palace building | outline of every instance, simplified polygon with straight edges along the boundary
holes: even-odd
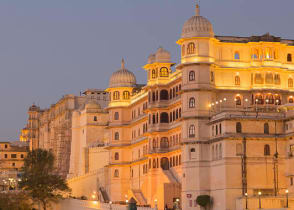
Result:
[[[135,75],[127,69],[123,59],[120,69],[112,74],[108,87],[105,91],[109,100],[103,104],[98,100],[88,100],[73,96],[62,100],[48,110],[41,110],[36,107],[31,107],[29,113],[36,109],[36,116],[30,115],[29,122],[36,120],[35,128],[27,126],[37,135],[32,135],[33,148],[39,147],[53,150],[60,160],[59,165],[67,167],[62,170],[62,174],[67,173],[68,183],[72,187],[74,196],[93,196],[104,202],[123,202],[133,197],[137,200],[138,204],[172,208],[176,204],[185,209],[201,209],[196,200],[199,195],[209,195],[212,199],[211,210],[232,210],[244,208],[246,196],[253,200],[261,195],[271,199],[289,193],[290,199],[294,189],[294,138],[294,88],[293,84],[294,70],[294,40],[288,40],[268,34],[248,37],[220,36],[215,35],[211,22],[200,14],[200,6],[196,5],[196,14],[184,23],[181,36],[177,42],[181,50],[181,62],[177,64],[173,63],[169,51],[159,47],[156,52],[150,55],[144,67],[147,77],[146,85],[137,84]],[[61,124],[59,119],[65,119],[66,124]]]

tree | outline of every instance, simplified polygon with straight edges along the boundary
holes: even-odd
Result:
[[[211,204],[212,200],[210,196],[208,195],[199,195],[196,200],[197,204],[203,207],[204,208],[206,208],[207,205]]]
[[[44,210],[50,205],[50,202],[56,202],[63,198],[64,193],[71,192],[65,180],[60,176],[56,172],[54,165],[54,155],[50,151],[39,149],[29,152],[27,156],[24,160],[24,165],[22,169],[23,174],[19,185],[27,194],[31,198],[33,202],[37,202],[42,204]]]

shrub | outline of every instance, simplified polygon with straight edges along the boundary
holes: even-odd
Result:
[[[211,197],[208,195],[199,195],[196,200],[197,204],[203,207],[205,207],[209,204],[211,203]]]

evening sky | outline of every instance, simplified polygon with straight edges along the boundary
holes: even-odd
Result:
[[[195,6],[194,0],[0,0],[0,67],[1,71],[0,82],[0,97],[1,101],[0,118],[0,141],[18,140],[19,130],[25,126],[27,118],[27,109],[32,103],[45,108],[56,102],[65,94],[72,94],[79,95],[80,91],[89,88],[106,88],[112,72],[120,68],[121,57],[125,58],[127,68],[135,73],[139,83],[145,83],[146,75],[142,67],[146,63],[148,55],[155,52],[158,47],[162,46],[171,52],[173,61],[178,63],[180,54],[179,48],[176,43],[180,36],[182,26],[186,20],[194,14]],[[261,35],[269,32],[274,35],[285,38],[294,39],[294,28],[293,24],[294,16],[294,0],[201,0],[201,14],[211,21],[214,27],[215,34],[241,36]]]

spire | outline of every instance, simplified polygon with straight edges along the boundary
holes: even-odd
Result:
[[[125,69],[125,63],[124,58],[122,58],[121,65],[121,69]]]
[[[196,0],[196,8],[195,13],[196,11],[196,16],[200,16],[200,0]]]

